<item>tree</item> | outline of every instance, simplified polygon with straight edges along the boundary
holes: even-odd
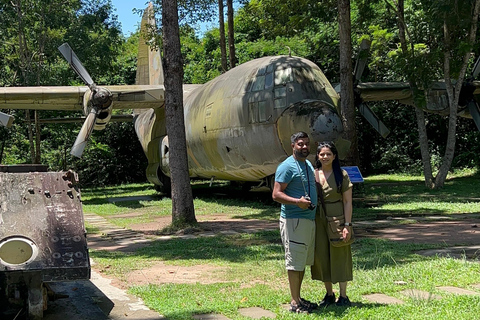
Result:
[[[165,78],[165,105],[166,127],[169,139],[170,151],[170,162],[172,201],[172,225],[177,226],[196,223],[194,210],[192,190],[190,184],[186,143],[183,103],[183,64],[180,45],[180,39],[178,19],[178,9],[176,0],[162,0],[162,21],[163,33],[164,73],[169,76]]]
[[[224,19],[224,7],[223,0],[218,0],[219,14],[219,24],[220,40],[221,62],[222,69],[222,73],[226,72],[227,71],[227,67],[226,46],[225,30]]]
[[[414,75],[419,71],[407,72],[407,77],[412,89],[416,106],[417,123],[425,178],[425,185],[429,188],[439,188],[443,186],[453,161],[455,151],[458,108],[460,95],[471,53],[476,38],[478,19],[480,8],[480,0],[466,2],[457,7],[457,1],[447,1],[425,3],[423,8],[428,14],[437,18],[431,21],[431,30],[437,30],[443,42],[435,44],[443,57],[443,71],[449,107],[448,128],[445,151],[436,176],[434,178],[431,163],[431,159],[425,125],[424,112],[420,109],[427,101],[420,94],[419,87],[426,87]],[[394,8],[397,13],[402,54],[412,65],[415,60],[415,45],[408,29],[404,9],[404,0],[399,0]],[[410,49],[407,44],[410,40]],[[452,81],[454,75],[456,79]]]
[[[233,7],[233,0],[227,0],[227,5],[228,27],[228,34],[229,52],[230,68],[234,68],[236,64],[235,42],[234,35],[234,28]]]
[[[355,123],[356,123],[353,86],[352,69],[352,56],[351,33],[350,6],[350,0],[338,0],[338,18],[339,28],[340,50],[340,76],[341,90],[340,94],[341,100],[341,104],[342,120],[344,128],[344,135],[347,140],[351,142],[350,150],[347,156],[346,163],[350,165],[359,165],[358,147],[358,143]]]

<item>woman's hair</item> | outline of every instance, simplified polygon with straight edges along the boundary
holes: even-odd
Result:
[[[325,142],[320,142],[317,148],[315,166],[318,169],[320,169],[322,165],[320,160],[318,159],[319,153],[320,153],[322,148],[329,148],[335,157],[332,163],[332,167],[337,187],[337,191],[338,193],[342,193],[342,189],[343,175],[339,160],[338,152],[337,149],[332,141],[323,141]]]

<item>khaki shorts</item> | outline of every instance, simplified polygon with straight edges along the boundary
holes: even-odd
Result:
[[[280,230],[282,241],[285,251],[285,265],[287,270],[300,271],[304,271],[306,265],[313,265],[314,259],[315,229],[315,220],[294,218],[295,219],[287,219],[280,217]]]

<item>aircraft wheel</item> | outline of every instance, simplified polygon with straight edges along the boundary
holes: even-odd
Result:
[[[158,174],[158,178],[162,185],[156,185],[155,188],[157,191],[162,193],[169,197],[171,196],[171,179],[167,176],[159,169],[158,168],[157,176]]]

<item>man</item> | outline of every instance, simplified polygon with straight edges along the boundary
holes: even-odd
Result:
[[[313,165],[306,159],[310,152],[310,143],[308,135],[304,132],[299,132],[291,135],[291,145],[294,153],[278,166],[272,195],[273,200],[281,203],[280,228],[282,240],[285,250],[285,263],[287,271],[291,296],[290,311],[295,312],[309,312],[317,307],[317,305],[299,297],[306,265],[312,265],[314,256],[315,226],[315,208],[317,204],[317,193]]]

